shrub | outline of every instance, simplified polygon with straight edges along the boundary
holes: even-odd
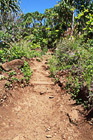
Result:
[[[37,57],[41,57],[41,53],[40,52],[35,50],[36,48],[40,48],[40,45],[39,44],[35,44],[33,45],[29,43],[31,42],[27,43],[27,42],[22,40],[21,42],[15,44],[11,44],[13,45],[13,47],[6,49],[8,48],[5,48],[1,50],[0,51],[0,61],[5,62],[6,60],[9,61],[16,59],[21,59],[23,56],[27,58]]]
[[[77,103],[85,102],[84,103],[86,107],[91,107],[92,105],[93,100],[92,89],[93,69],[93,56],[91,52],[93,51],[93,48],[90,46],[88,49],[89,44],[90,43],[88,43],[81,45],[82,44],[81,40],[71,40],[65,39],[57,45],[56,51],[54,55],[50,61],[50,70],[53,76],[55,76],[58,70],[59,71],[64,71],[68,70],[69,72],[69,76],[67,77],[67,81],[66,86],[69,90],[72,95],[73,98],[76,99]]]

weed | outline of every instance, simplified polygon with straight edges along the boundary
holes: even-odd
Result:
[[[28,62],[24,61],[24,67],[20,70],[23,72],[25,79],[26,83],[28,84],[32,74],[32,72],[29,65],[28,66]]]
[[[17,74],[14,70],[10,72],[9,72],[8,76],[9,74],[9,77],[13,77],[12,76]]]

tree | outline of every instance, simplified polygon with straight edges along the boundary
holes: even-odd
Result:
[[[1,36],[0,37],[0,41],[1,41],[5,44],[9,44],[10,42],[15,40],[15,26],[16,28],[15,21],[15,16],[17,17],[18,12],[20,9],[19,5],[20,1],[21,0],[0,0],[0,32]]]
[[[20,0],[0,0],[0,15],[1,23],[2,27],[4,27],[5,22],[6,23],[8,15],[9,15],[9,12],[13,13],[11,12],[16,13],[20,10],[19,4]],[[3,29],[4,29],[5,28],[3,28]]]
[[[85,7],[87,9],[90,4],[92,1],[93,0],[73,0],[75,1],[75,5],[77,10],[77,13],[79,13],[83,10],[84,10]]]

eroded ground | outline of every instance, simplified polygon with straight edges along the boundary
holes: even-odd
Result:
[[[49,71],[47,70],[46,59],[49,57],[46,55],[41,62],[36,61],[36,59],[33,59],[33,64],[31,60],[30,66],[31,64],[31,69],[33,69],[33,74],[31,78],[29,86],[27,86],[23,88],[15,86],[13,89],[8,91],[9,92],[9,96],[7,100],[0,106],[0,140],[48,140],[46,139],[53,140],[92,140],[93,138],[93,128],[91,124],[90,126],[84,118],[82,113],[83,111],[83,107],[74,105],[75,103],[65,91],[62,91],[58,85],[55,85],[53,79],[49,77]]]

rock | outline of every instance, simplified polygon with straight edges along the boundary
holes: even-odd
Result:
[[[79,119],[78,112],[77,110],[72,110],[71,112],[66,115],[69,117],[69,121],[75,124],[77,123]]]
[[[49,100],[50,99],[54,98],[54,96],[49,96]]]
[[[40,92],[40,95],[42,95],[46,92]]]
[[[23,135],[19,135],[17,136],[12,140],[25,140],[24,136]]]
[[[62,76],[61,78],[60,76],[59,80],[62,85],[64,81]]]
[[[46,132],[50,131],[52,129],[50,127],[46,129]]]
[[[51,135],[47,135],[46,138],[52,138],[52,136]]]
[[[8,71],[12,69],[16,70],[20,67],[24,66],[24,61],[19,59],[14,59],[16,60],[13,60],[9,62],[7,62],[1,65],[2,68],[6,71]]]
[[[0,75],[0,80],[5,77],[4,75]]]

